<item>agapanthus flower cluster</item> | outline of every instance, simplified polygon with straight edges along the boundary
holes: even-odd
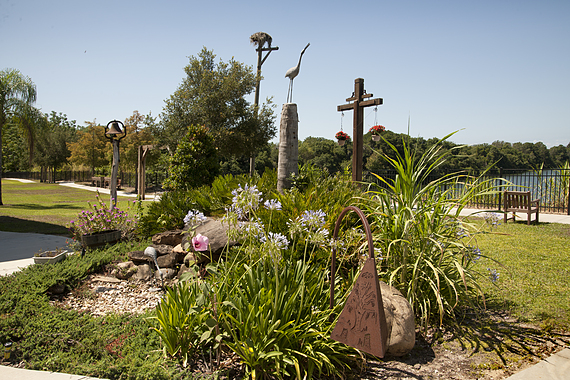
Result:
[[[321,210],[314,211],[312,210],[305,210],[301,215],[299,220],[300,224],[304,227],[307,232],[316,231],[322,228],[325,224],[325,220],[326,214]]]
[[[68,226],[73,236],[73,240],[80,241],[82,235],[110,230],[120,230],[123,237],[133,232],[137,228],[138,221],[136,216],[131,217],[128,213],[114,206],[110,210],[100,198],[99,194],[96,194],[97,204],[92,204],[88,202],[89,206],[89,210],[84,210],[79,213],[76,220],[72,220]],[[135,200],[132,205],[136,204]]]
[[[495,283],[499,278],[499,273],[494,269],[492,269],[488,268],[489,273],[489,277],[492,282]]]
[[[501,218],[500,214],[491,212],[488,212],[484,214],[484,219],[487,225],[489,225],[491,229],[496,228],[500,225],[500,218]]]
[[[232,191],[233,198],[232,201],[232,205],[228,211],[236,213],[238,216],[239,220],[248,220],[251,211],[255,211],[259,207],[259,203],[263,200],[261,199],[262,194],[255,185],[250,187],[247,183],[243,189],[240,184],[237,189]]]
[[[281,204],[278,200],[273,199],[269,199],[264,202],[264,207],[269,210],[280,210],[282,209],[282,205]]]
[[[473,262],[474,262],[478,261],[481,257],[481,252],[479,248],[477,247],[467,246],[466,248],[467,252],[466,253],[467,259]]]
[[[289,242],[287,238],[283,235],[279,233],[268,232],[267,234],[261,237],[260,241],[265,244],[266,243],[272,244],[274,246],[278,249],[285,249],[289,246]]]
[[[190,210],[184,218],[184,222],[185,224],[189,224],[191,226],[197,226],[203,224],[207,219],[202,212],[200,212],[197,210]]]

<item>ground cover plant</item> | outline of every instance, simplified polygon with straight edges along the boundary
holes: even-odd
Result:
[[[124,256],[125,251],[132,249],[142,249],[149,241],[145,241],[136,246],[126,243],[121,243],[109,248],[91,251],[84,257],[76,255],[54,265],[33,265],[11,275],[0,277],[0,343],[13,342],[12,362],[31,369],[81,374],[112,379],[161,379],[180,378],[180,373],[172,363],[165,361],[159,351],[159,337],[150,330],[144,316],[130,315],[112,315],[105,317],[98,317],[59,307],[50,302],[50,288],[57,284],[63,285],[69,290],[74,289],[91,273],[96,273],[109,263]]]

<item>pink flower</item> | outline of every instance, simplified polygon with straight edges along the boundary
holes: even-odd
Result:
[[[197,251],[206,251],[208,248],[209,241],[208,237],[204,236],[200,234],[197,234],[196,236],[192,238],[192,242],[194,250]]]

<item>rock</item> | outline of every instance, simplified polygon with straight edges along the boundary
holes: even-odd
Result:
[[[157,259],[158,266],[161,268],[171,268],[175,267],[178,261],[177,260],[177,254],[173,252],[171,252],[168,254],[163,256],[159,256]]]
[[[388,330],[389,331],[388,344],[386,354],[394,356],[402,356],[410,352],[413,348],[415,344],[415,317],[411,305],[403,295],[396,289],[380,281],[382,297]]]
[[[143,264],[147,264],[152,263],[152,259],[149,257],[145,255],[143,251],[132,251],[127,253],[128,258],[135,264],[138,265]]]
[[[156,249],[157,252],[157,256],[161,256],[170,254],[172,252],[173,248],[173,246],[167,245],[163,245],[165,244],[159,245],[153,244],[152,247]]]
[[[163,274],[163,279],[166,280],[172,279],[177,276],[177,272],[175,269],[171,268],[161,268],[162,276]],[[155,278],[160,280],[161,279],[160,274],[158,271],[155,271],[154,276]]]
[[[143,265],[138,265],[137,270],[137,271],[133,276],[134,279],[141,281],[147,281],[151,279],[152,277],[152,272],[151,268],[149,264],[141,264]]]
[[[117,264],[117,267],[110,273],[118,279],[124,280],[128,279],[136,273],[138,269],[136,265],[131,261],[121,263]]]
[[[176,254],[177,258],[177,262],[182,263],[184,262],[184,259],[187,253],[183,248],[181,244],[177,244],[173,249],[172,252]]]
[[[175,246],[182,243],[182,230],[174,230],[172,231],[168,231],[156,234],[152,237],[153,244],[158,245],[164,245]]]
[[[91,282],[100,282],[115,283],[119,283],[122,281],[114,277],[103,276],[97,275],[92,277]]]
[[[223,224],[219,221],[212,219],[208,219],[206,222],[199,226],[192,232],[183,235],[182,244],[182,248],[188,244],[191,246],[191,238],[197,234],[201,234],[208,237],[210,251],[213,257],[219,257],[221,254],[225,246],[228,245],[228,234],[227,236],[228,226]],[[209,260],[210,252],[204,252],[204,256]],[[185,226],[185,230],[189,229]]]
[[[182,265],[181,265],[177,275],[177,277],[179,277],[183,274],[189,271],[189,268],[184,264]]]

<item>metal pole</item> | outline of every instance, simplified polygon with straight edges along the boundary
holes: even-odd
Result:
[[[117,179],[119,163],[119,140],[112,138],[113,151],[113,155],[112,172],[110,188],[110,207],[111,211],[116,206],[117,200]]]

